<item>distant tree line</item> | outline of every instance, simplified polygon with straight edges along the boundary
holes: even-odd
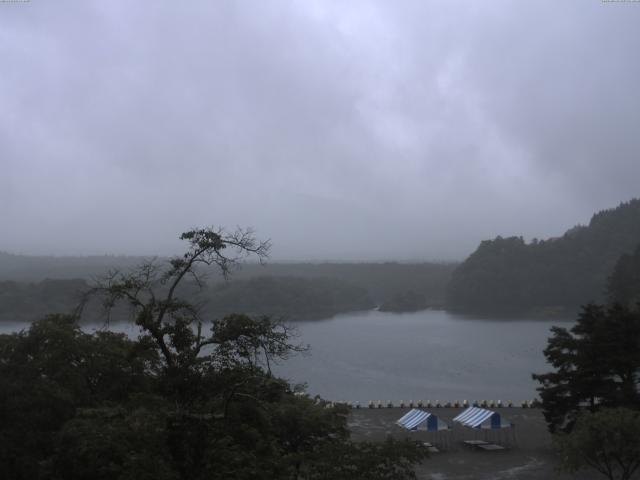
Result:
[[[446,286],[457,264],[453,263],[422,262],[418,263],[380,262],[343,263],[327,262],[315,263],[305,262],[277,263],[271,262],[262,265],[256,262],[245,262],[233,275],[234,282],[247,281],[257,277],[292,277],[311,280],[317,278],[332,279],[336,281],[365,289],[375,304],[380,305],[400,293],[412,291],[424,296],[430,304],[440,304],[444,302]],[[114,269],[121,270],[128,270],[151,259],[144,257],[106,256],[71,257],[56,257],[16,255],[0,252],[0,281],[13,281],[23,283],[38,283],[46,279],[62,280],[91,279],[101,276]],[[208,282],[211,286],[223,281],[218,270],[204,268],[203,271],[209,275]],[[158,262],[168,259],[158,258]]]
[[[200,307],[202,314],[212,318],[241,311],[253,315],[271,315],[292,320],[302,320],[326,318],[339,313],[373,308],[375,304],[365,289],[336,279],[323,278],[269,277],[257,277],[246,280],[221,282],[200,289],[196,283],[185,281],[180,290],[181,294]],[[47,280],[37,283],[0,282],[0,321],[29,321],[40,318],[49,313],[71,313],[80,300],[82,293],[90,288],[88,281],[78,280]],[[85,316],[85,321],[100,321],[104,319],[100,311],[93,307]]]
[[[212,317],[240,311],[252,314],[265,314],[285,317],[291,320],[303,320],[325,318],[344,312],[370,309],[383,303],[391,311],[417,310],[443,304],[445,287],[454,266],[446,264],[280,264],[261,266],[254,264],[243,264],[228,281],[220,277],[219,273],[209,270],[206,287],[202,288],[187,278],[180,286],[181,294],[202,307],[203,313]],[[0,321],[30,321],[51,313],[67,313],[73,310],[82,292],[88,288],[89,281],[81,278],[70,279],[59,278],[29,281],[0,280]],[[99,264],[102,274],[108,271],[102,257],[90,257]],[[87,312],[86,320],[100,321],[99,311]],[[12,255],[15,269],[22,261]],[[70,263],[76,266],[68,271],[76,271],[80,261]],[[52,263],[58,265],[58,259],[51,259]],[[138,264],[146,262],[139,258]]]
[[[412,291],[424,297],[429,304],[444,304],[446,286],[449,281],[457,263],[432,262],[410,263],[391,262],[377,263],[368,262],[356,263],[330,263],[269,263],[263,268],[253,265],[244,265],[242,269],[233,275],[236,279],[242,280],[257,276],[267,275],[277,277],[334,278],[365,289],[376,304],[380,305],[388,301],[397,295]]]
[[[27,283],[11,281],[0,281],[0,321],[31,321],[52,313],[67,313],[73,310],[80,300],[83,291],[88,290],[88,283],[80,278],[70,280],[46,280],[36,283]]]
[[[634,199],[610,210],[601,211],[593,216],[588,226],[578,226],[568,231],[561,237],[527,243],[520,237],[498,238],[483,242],[453,273],[447,289],[447,306],[452,309],[482,312],[515,312],[548,311],[571,312],[577,310],[578,306],[590,302],[601,302],[606,299],[606,287],[607,281],[621,255],[630,254],[640,245],[640,200]]]
[[[204,291],[205,298],[204,311],[211,316],[218,316],[240,311],[254,315],[263,314],[295,320],[325,318],[343,312],[371,309],[375,304],[365,289],[334,278],[320,277],[312,278],[263,276],[226,283],[220,283]]]

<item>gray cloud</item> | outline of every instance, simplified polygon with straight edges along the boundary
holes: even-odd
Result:
[[[639,4],[591,2],[425,2],[249,1],[207,2],[33,1],[28,4],[0,5],[0,167],[0,218],[4,225],[0,250],[30,253],[170,253],[180,248],[175,236],[184,229],[200,224],[249,225],[274,242],[274,258],[349,259],[449,259],[465,257],[482,238],[514,234],[542,237],[556,235],[599,210],[638,195],[640,136]]]

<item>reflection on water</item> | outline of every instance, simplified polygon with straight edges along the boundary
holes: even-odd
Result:
[[[373,311],[339,315],[327,320],[297,323],[300,343],[311,345],[310,353],[296,356],[275,368],[276,373],[295,383],[307,382],[309,392],[333,400],[359,401],[364,404],[370,400],[420,400],[443,401],[487,399],[519,402],[536,396],[536,385],[530,374],[548,371],[542,351],[546,344],[550,327],[558,323],[569,324],[558,320],[491,320],[457,316],[443,311],[429,311],[401,314]],[[109,328],[136,337],[139,329],[130,323],[111,324]],[[1,323],[0,332],[18,331],[28,326],[23,323]],[[105,326],[92,325],[84,328],[90,332]]]

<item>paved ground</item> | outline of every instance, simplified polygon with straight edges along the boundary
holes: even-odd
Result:
[[[440,433],[437,438],[433,433],[423,432],[409,432],[395,425],[395,421],[407,412],[408,408],[371,409],[353,409],[348,421],[354,440],[383,440],[389,435],[399,438],[409,438],[439,444],[444,447],[440,453],[435,453],[417,469],[418,478],[426,480],[501,480],[505,479],[530,480],[536,479],[555,480],[566,480],[573,479],[588,480],[604,478],[589,471],[585,471],[575,475],[562,474],[555,470],[556,461],[542,413],[537,409],[507,408],[496,409],[509,421],[515,424],[515,439],[511,432],[492,432],[485,434],[457,426],[450,432]],[[464,445],[463,440],[484,439],[506,446],[504,451],[476,451]],[[451,419],[460,413],[462,409],[433,408],[428,410],[452,425]]]

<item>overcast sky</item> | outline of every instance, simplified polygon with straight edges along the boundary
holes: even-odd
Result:
[[[558,235],[578,223],[587,223],[594,212],[640,195],[640,2],[564,1],[313,1],[268,1],[32,0],[28,3],[0,3],[0,251],[35,254],[164,254],[180,252],[179,233],[197,225],[252,226],[259,237],[273,239],[272,259],[448,260],[465,258],[482,239],[511,235],[545,238]]]

